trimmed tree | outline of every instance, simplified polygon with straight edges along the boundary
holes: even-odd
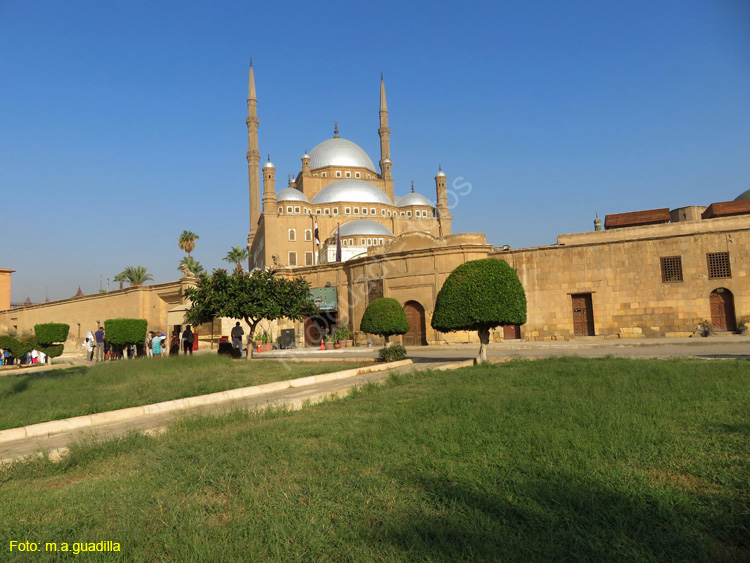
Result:
[[[131,345],[139,345],[145,342],[148,324],[148,321],[144,319],[126,318],[106,319],[104,325],[107,342],[111,345],[123,349]],[[122,357],[127,358],[126,354]]]
[[[408,331],[408,324],[404,310],[398,301],[392,298],[379,298],[372,301],[365,310],[360,326],[360,330],[367,333],[384,337],[385,341],[385,346],[388,346],[390,336],[404,334]]]
[[[224,269],[216,269],[211,275],[203,274],[199,277],[195,286],[186,289],[184,294],[192,303],[185,316],[186,322],[196,325],[212,321],[216,317],[226,317],[244,321],[251,327],[248,336],[251,341],[258,323],[263,320],[274,320],[283,318],[298,321],[319,312],[313,302],[308,282],[301,277],[290,279],[277,277],[272,270],[256,271],[249,274],[237,269],[230,275]],[[248,360],[252,356],[248,352]]]
[[[477,330],[481,344],[476,363],[484,363],[486,359],[486,347],[489,343],[489,330],[498,326],[525,324],[527,317],[527,305],[525,293],[517,274],[504,260],[489,258],[467,262],[459,266],[449,275],[438,294],[431,323],[432,328],[441,332]]]
[[[42,348],[42,350],[49,358],[51,364],[51,358],[58,357],[63,353],[64,347],[64,342],[67,340],[70,328],[68,324],[62,323],[46,323],[34,325],[36,340]]]

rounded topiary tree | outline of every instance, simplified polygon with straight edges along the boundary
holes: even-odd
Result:
[[[390,298],[379,298],[372,301],[365,310],[360,326],[360,330],[367,333],[381,336],[385,338],[385,345],[387,346],[391,335],[405,334],[408,330],[408,325],[405,312],[403,308],[397,300]]]
[[[111,345],[122,348],[132,345],[142,345],[145,341],[148,324],[147,320],[143,319],[123,318],[106,320],[104,324],[106,341]],[[123,358],[127,358],[127,354],[123,354]]]
[[[481,344],[477,362],[482,363],[486,361],[486,347],[489,343],[489,329],[499,326],[525,324],[527,316],[527,305],[525,293],[517,274],[504,260],[489,258],[464,263],[456,268],[449,276],[438,293],[431,325],[436,331],[449,332],[464,330],[477,330]]]
[[[42,348],[42,350],[48,357],[51,364],[51,358],[60,356],[63,352],[64,348],[64,342],[67,340],[69,332],[69,325],[64,323],[46,323],[34,325],[36,340]]]

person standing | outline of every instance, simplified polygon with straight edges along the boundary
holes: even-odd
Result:
[[[105,341],[103,328],[100,326],[95,334],[96,348],[96,362],[100,362],[104,360],[104,347]]]
[[[242,353],[242,337],[244,334],[244,329],[240,326],[240,322],[238,320],[235,327],[231,330],[232,344],[233,348],[238,349],[241,355]]]
[[[151,330],[147,334],[145,341],[145,346],[146,354],[147,358],[153,357],[152,342],[154,334]]]
[[[195,336],[191,329],[191,325],[187,325],[185,330],[182,335],[183,343],[183,347],[184,353],[192,355],[193,351],[193,345]]]
[[[178,330],[174,330],[171,336],[170,341],[169,355],[179,355],[179,334]]]
[[[162,339],[158,336],[154,335],[152,339],[152,355],[156,358],[160,358],[162,354]]]

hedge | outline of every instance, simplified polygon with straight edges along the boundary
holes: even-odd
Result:
[[[408,330],[408,325],[405,313],[402,307],[398,301],[392,298],[379,298],[372,301],[368,306],[363,316],[360,326],[360,330],[367,333],[387,337],[392,335],[405,334]]]
[[[134,344],[140,344],[144,343],[147,333],[148,321],[144,319],[122,318],[105,320],[104,324],[106,341],[111,345],[120,346],[128,346]]]
[[[44,346],[47,346],[56,343],[63,343],[68,339],[69,329],[69,325],[64,323],[46,323],[44,324],[36,324],[34,327],[35,336],[37,341]]]

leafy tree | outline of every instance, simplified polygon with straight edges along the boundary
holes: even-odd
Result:
[[[104,325],[107,342],[115,346],[124,347],[132,345],[140,345],[144,343],[146,337],[148,322],[146,319],[127,318],[106,319]]]
[[[389,336],[394,335],[405,334],[408,330],[408,325],[405,313],[403,308],[398,301],[392,298],[379,298],[372,301],[365,310],[360,326],[360,331],[385,337],[385,345],[388,346],[389,340]]]
[[[222,260],[226,262],[235,264],[239,267],[243,261],[247,260],[249,256],[249,250],[245,247],[238,246],[232,248]]]
[[[37,342],[39,343],[43,352],[47,354],[50,358],[59,357],[62,353],[64,349],[64,342],[67,340],[69,332],[69,325],[64,323],[45,323],[35,325],[34,330]]]
[[[185,316],[186,322],[195,325],[211,321],[217,316],[243,320],[250,326],[249,339],[253,339],[256,327],[260,321],[286,318],[292,320],[301,320],[318,312],[312,300],[308,282],[301,277],[290,279],[276,277],[271,270],[256,271],[251,273],[236,270],[230,275],[224,269],[217,269],[210,275],[204,273],[198,279],[196,285],[185,290],[185,295],[192,303]]]
[[[193,232],[186,229],[180,236],[178,242],[178,247],[188,254],[188,258],[191,258],[191,253],[195,246],[195,242],[200,237]]]
[[[153,280],[152,275],[147,273],[147,268],[142,266],[128,266],[117,276],[122,276],[123,280],[129,282],[131,286],[137,286],[142,285],[146,281]]]
[[[525,293],[517,274],[504,260],[489,258],[464,263],[456,268],[449,276],[438,293],[431,325],[436,330],[443,332],[470,330],[477,330],[481,344],[476,363],[484,363],[486,359],[486,347],[489,343],[489,329],[499,326],[525,324],[527,316],[527,305]]]
[[[194,259],[190,257],[183,257],[177,269],[182,270],[182,265],[187,265],[188,268],[193,275],[198,276],[206,271],[199,262]]]

